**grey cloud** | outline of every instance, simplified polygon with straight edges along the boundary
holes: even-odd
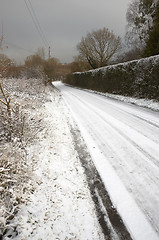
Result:
[[[105,27],[107,27],[115,33],[123,37],[126,23],[125,15],[128,5],[132,0],[66,0],[30,0],[34,9],[42,29],[51,47],[53,57],[57,57],[63,62],[67,62],[72,61],[72,56],[76,55],[76,44],[80,41],[81,37],[86,35],[88,31]],[[0,20],[3,20],[5,40],[11,43],[5,53],[9,56],[20,60],[31,53],[16,48],[13,44],[29,50],[34,53],[38,47],[43,47],[44,44],[39,35],[36,29],[23,0],[1,0],[0,12],[1,16]]]

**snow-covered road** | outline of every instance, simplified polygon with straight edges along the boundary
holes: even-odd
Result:
[[[96,166],[115,206],[119,212],[133,239],[146,240],[152,240],[159,239],[159,112],[156,112],[130,104],[125,103],[92,93],[67,86],[59,82],[53,83],[61,92],[75,119],[78,124]]]

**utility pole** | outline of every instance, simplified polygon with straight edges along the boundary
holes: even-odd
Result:
[[[3,21],[2,24],[2,36],[0,38],[0,48],[1,50],[3,39],[4,39],[3,30]]]
[[[1,50],[3,39],[3,34],[0,38],[0,48]]]
[[[49,60],[51,56],[50,46],[49,47]]]

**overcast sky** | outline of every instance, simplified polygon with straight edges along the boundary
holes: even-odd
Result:
[[[11,58],[15,58],[18,62],[22,60],[27,56],[35,53],[38,47],[45,47],[47,56],[48,56],[48,44],[51,46],[51,57],[56,57],[63,63],[73,61],[73,56],[77,55],[76,45],[80,42],[82,36],[86,36],[87,32],[105,27],[109,28],[109,30],[113,30],[114,33],[123,37],[125,33],[126,19],[126,11],[131,0],[0,0],[0,22],[1,20],[0,30],[2,33],[2,21],[3,23],[3,30],[4,34],[3,53],[1,49],[1,53],[7,54]],[[29,1],[30,2],[39,22],[38,22],[43,33],[40,35],[32,19],[26,4],[30,7]],[[4,49],[6,44],[8,44],[8,49]]]

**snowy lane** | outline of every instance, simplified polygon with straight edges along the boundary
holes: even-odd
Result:
[[[84,91],[66,86],[60,83],[53,84],[61,91],[66,102],[70,108],[77,121],[82,128],[93,141],[94,145],[94,148],[97,148],[101,155],[113,168],[113,169],[124,185],[130,195],[140,208],[148,220],[148,221],[159,236],[159,157],[159,113],[153,111],[114,100],[108,98]],[[96,166],[98,169],[98,160]],[[104,168],[101,173],[104,174]],[[144,239],[149,239],[144,236]],[[135,237],[136,240],[139,237]]]

